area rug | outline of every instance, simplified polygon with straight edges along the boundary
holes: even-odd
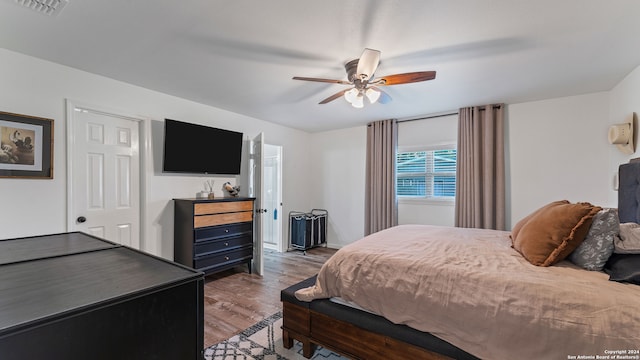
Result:
[[[282,341],[282,313],[278,312],[245,330],[241,333],[227,340],[209,347],[204,350],[204,358],[207,360],[306,360],[302,354],[302,346],[300,342],[294,340],[294,346],[290,349],[284,349]],[[322,347],[319,347],[311,359],[345,360],[347,359]]]

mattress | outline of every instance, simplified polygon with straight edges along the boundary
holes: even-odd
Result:
[[[495,359],[564,357],[583,355],[605,355],[610,349],[635,349],[640,342],[640,286],[611,282],[605,273],[585,270],[565,261],[550,267],[539,267],[531,264],[512,248],[508,232],[492,230],[451,228],[423,225],[402,225],[373,234],[341,249],[321,269],[315,285],[296,292],[296,297],[301,301],[338,297],[369,311],[383,316],[392,322],[430,333],[478,357]]]

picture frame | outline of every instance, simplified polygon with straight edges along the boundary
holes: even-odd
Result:
[[[0,178],[20,178],[53,179],[53,138],[54,120],[46,118],[4,112],[0,112]]]

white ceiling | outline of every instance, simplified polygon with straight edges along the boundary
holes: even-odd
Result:
[[[407,118],[450,111],[465,106],[499,102],[514,103],[609,90],[640,63],[640,0],[320,0],[316,1],[294,0],[71,0],[58,16],[47,16],[19,6],[12,0],[0,0],[0,47],[260,119],[312,132],[355,126],[386,118]],[[319,77],[346,80],[344,63],[359,57],[366,46],[382,52],[378,76],[417,71],[436,70],[437,78],[433,81],[384,87],[394,101],[387,104],[365,104],[365,109],[354,109],[341,98],[322,106],[319,101],[343,89],[344,85],[294,81],[293,76]]]

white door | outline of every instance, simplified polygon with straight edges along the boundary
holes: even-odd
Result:
[[[264,214],[263,225],[263,243],[265,248],[282,252],[282,202],[281,193],[282,189],[281,168],[282,146],[264,144],[263,169],[264,197],[262,202],[263,208],[267,210]]]
[[[251,141],[250,152],[250,196],[256,198],[254,209],[254,252],[253,267],[258,275],[264,275],[263,252],[263,224],[264,210],[263,201],[265,197],[264,192],[263,166],[264,162],[264,134],[262,132]]]
[[[68,219],[69,231],[80,231],[135,248],[140,249],[140,171],[139,120],[79,107],[72,105],[73,109],[68,112],[68,127],[67,141],[69,154],[68,158],[69,204]]]

